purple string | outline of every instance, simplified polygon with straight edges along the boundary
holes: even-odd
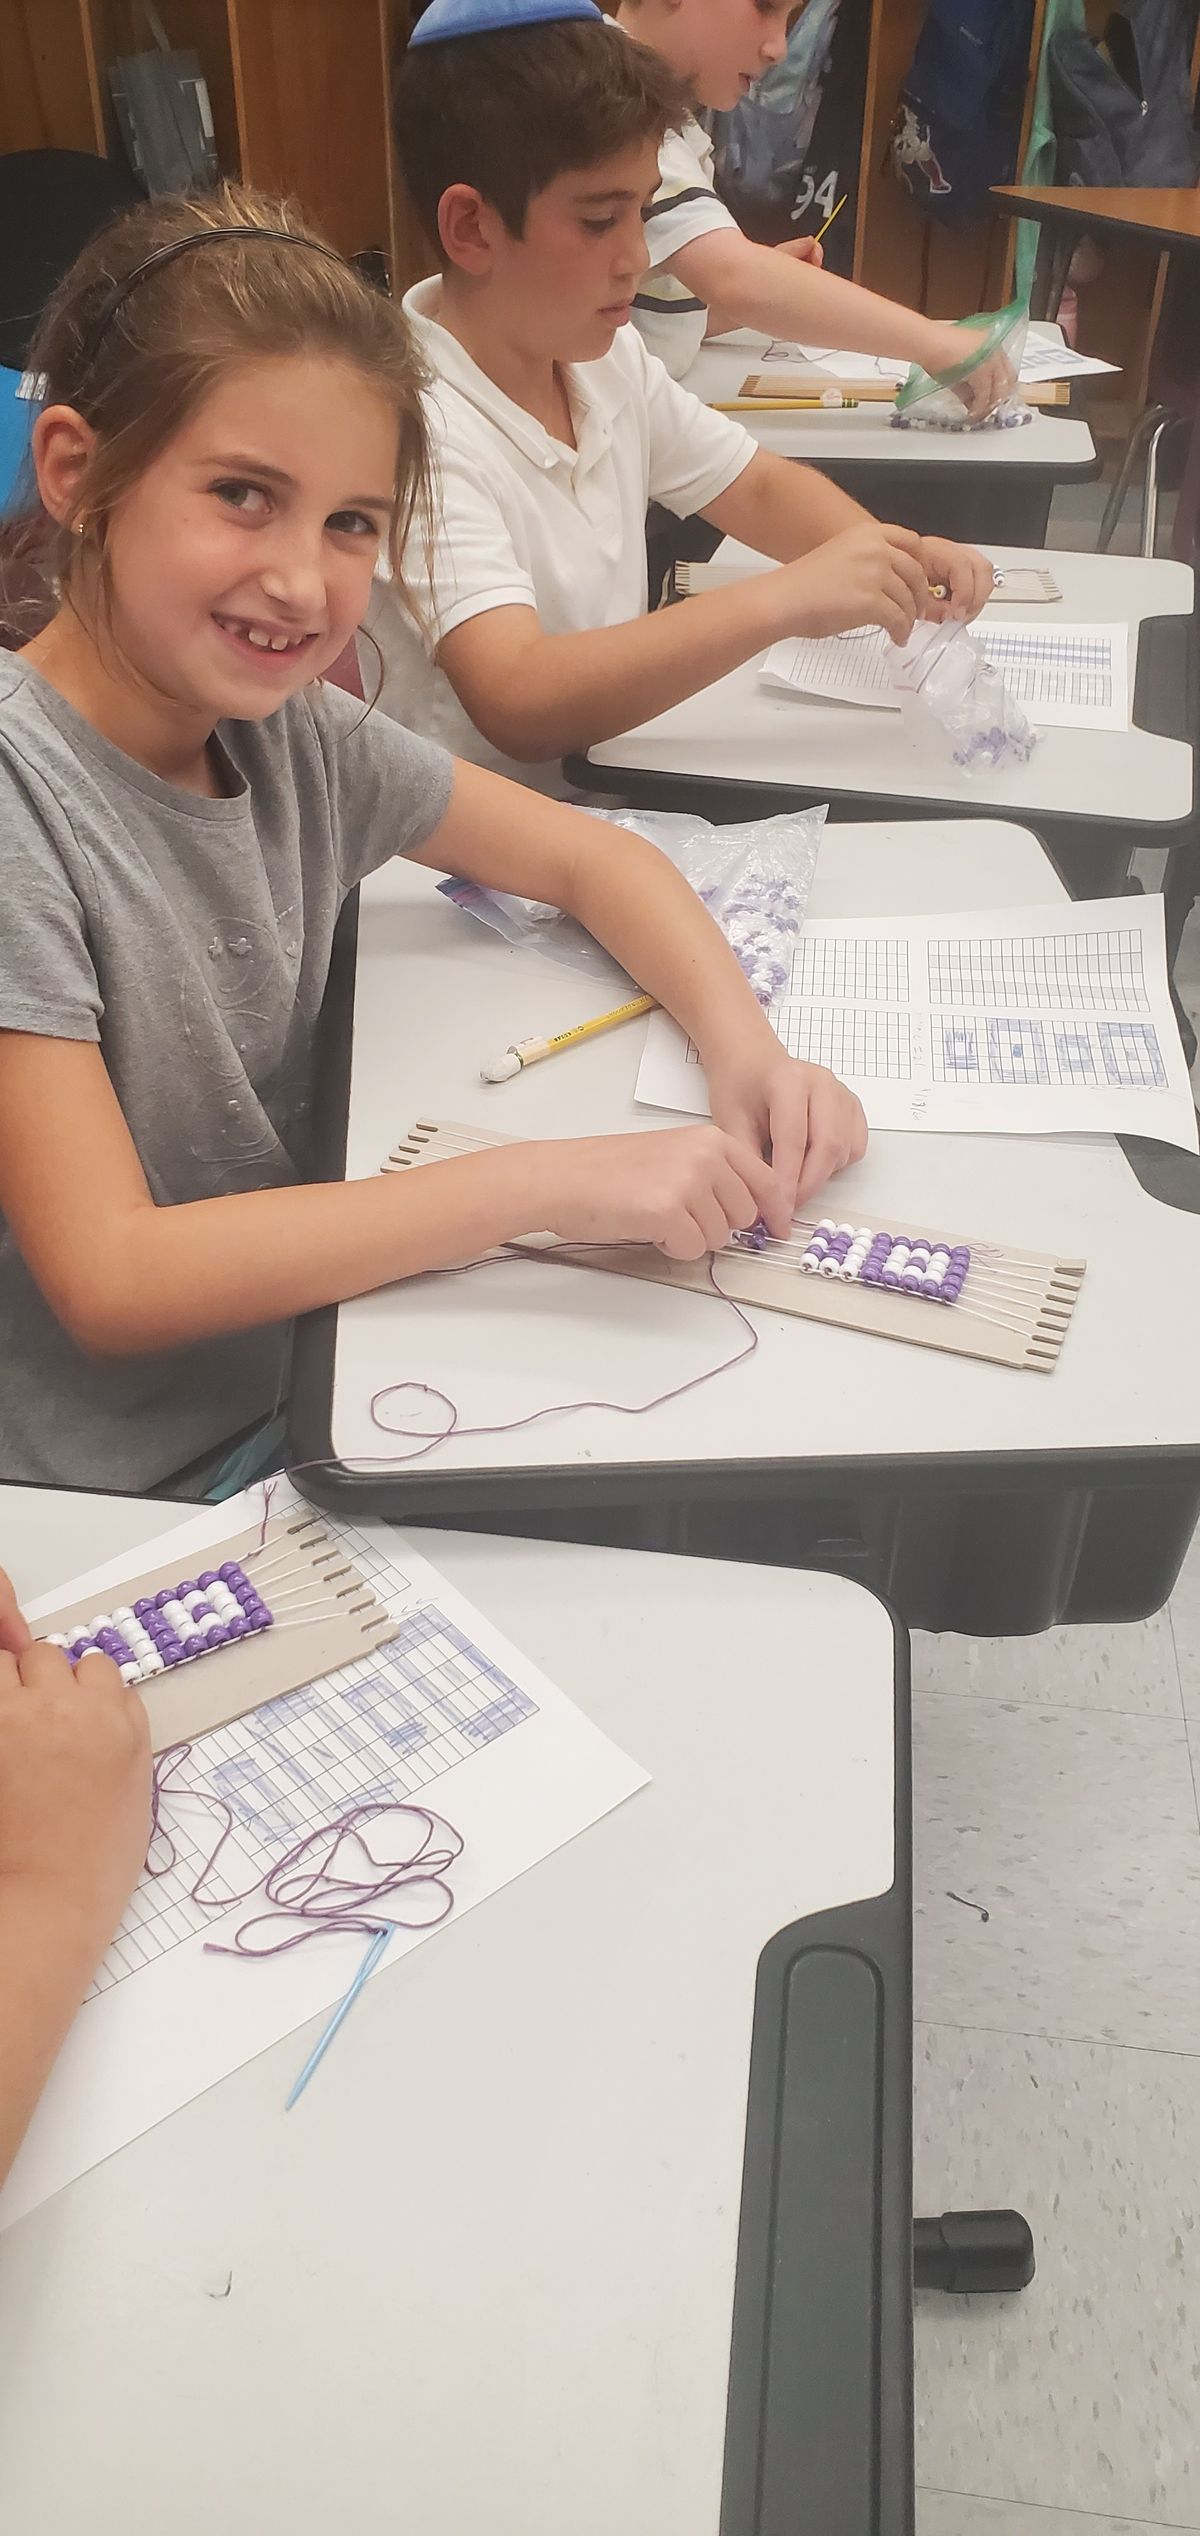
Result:
[[[384,1469],[402,1468],[426,1456],[455,1435],[462,1441],[474,1441],[519,1432],[545,1419],[591,1410],[639,1418],[694,1392],[753,1357],[759,1346],[759,1335],[742,1306],[719,1284],[711,1253],[704,1263],[713,1296],[727,1307],[745,1332],[745,1342],[719,1362],[644,1401],[632,1403],[589,1398],[552,1403],[518,1417],[476,1426],[462,1426],[458,1405],[439,1388],[412,1378],[384,1386],[370,1398],[371,1423],[386,1435],[414,1439],[412,1450],[397,1454],[351,1454],[351,1465]],[[447,1416],[444,1425],[431,1435],[421,1428],[391,1424],[381,1413],[383,1404],[406,1392],[440,1404]],[[609,1254],[615,1249],[645,1247],[637,1244],[599,1243],[567,1246],[551,1256],[537,1251],[521,1252],[522,1257],[559,1265],[593,1251]],[[286,1475],[294,1478],[299,1472],[343,1468],[338,1459],[322,1458],[287,1465]],[[428,1274],[441,1277],[464,1276],[501,1262],[495,1257]],[[264,1509],[260,1541],[265,1538],[269,1498]]]
[[[463,1839],[448,1823],[421,1807],[386,1798],[365,1801],[332,1822],[310,1830],[247,1891],[222,1897],[205,1891],[222,1852],[237,1827],[231,1805],[206,1790],[185,1787],[176,1791],[207,1808],[221,1823],[221,1832],[186,1894],[203,1909],[228,1912],[260,1893],[271,1907],[240,1926],[229,1945],[206,1940],[205,1951],[259,1961],[291,1950],[324,1933],[380,1934],[385,1928],[431,1929],[441,1924],[454,1908],[454,1895],[445,1878],[463,1851]],[[189,1742],[167,1748],[155,1761],[152,1784],[151,1827],[145,1871],[152,1880],[162,1877],[178,1863],[178,1848],[162,1817],[162,1800],[193,1749]],[[375,1857],[363,1827],[384,1815],[402,1815],[424,1829],[407,1857],[393,1861]],[[441,1906],[432,1914],[364,1916],[411,1885],[427,1888],[438,1894]],[[350,1841],[369,1872],[341,1876],[334,1870],[342,1842]],[[270,1945],[246,1943],[252,1932],[279,1922],[304,1924]]]

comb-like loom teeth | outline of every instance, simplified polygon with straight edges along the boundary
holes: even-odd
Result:
[[[1006,1249],[992,1240],[971,1243],[922,1228],[878,1228],[798,1215],[788,1236],[770,1236],[762,1224],[733,1237],[714,1258],[721,1290],[733,1299],[1030,1370],[1052,1371],[1069,1327],[1087,1263]],[[563,1246],[536,1235],[508,1247],[657,1282],[703,1291],[710,1281],[709,1263],[673,1263],[645,1244]],[[382,1168],[398,1170],[467,1155],[514,1141],[495,1131],[421,1119],[393,1149]],[[913,1302],[937,1303],[938,1313],[911,1313]]]

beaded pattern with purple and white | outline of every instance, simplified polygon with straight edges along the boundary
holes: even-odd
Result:
[[[907,1293],[946,1305],[959,1301],[972,1258],[969,1247],[932,1239],[897,1235],[822,1219],[809,1239],[800,1261],[801,1272]]]
[[[106,1654],[116,1662],[126,1683],[137,1684],[272,1626],[275,1617],[240,1563],[227,1560],[218,1571],[209,1570],[129,1606],[119,1606],[110,1613],[101,1612],[66,1636],[54,1632],[47,1642],[66,1650],[73,1664],[92,1651]]]

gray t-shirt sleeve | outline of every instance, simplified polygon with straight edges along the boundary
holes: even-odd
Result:
[[[0,765],[0,1002],[0,1029],[98,1043],[104,1003],[89,942],[87,912],[54,842],[53,826],[62,813],[50,799],[43,814],[12,768]]]
[[[327,773],[334,857],[340,880],[348,888],[395,856],[425,844],[448,810],[455,764],[448,752],[412,732],[385,712],[328,685],[312,692],[307,699]]]

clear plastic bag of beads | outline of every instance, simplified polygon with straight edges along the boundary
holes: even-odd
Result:
[[[943,753],[948,750],[953,763],[967,773],[987,773],[1001,766],[1027,763],[1037,744],[1037,733],[976,638],[961,620],[932,621],[918,621],[907,644],[889,656],[890,675],[909,725],[932,739]]]
[[[794,948],[804,921],[826,815],[824,805],[813,809],[722,827],[694,814],[627,811],[590,813],[641,835],[664,851],[695,889],[726,936],[758,998],[766,1007],[789,987]]]
[[[998,312],[961,321],[964,340],[964,358],[958,365],[933,377],[916,364],[899,390],[891,419],[895,428],[952,431],[1000,430],[1018,427],[1032,420],[1032,412],[1019,391],[1020,362],[1028,326],[1028,309],[1018,300]]]

